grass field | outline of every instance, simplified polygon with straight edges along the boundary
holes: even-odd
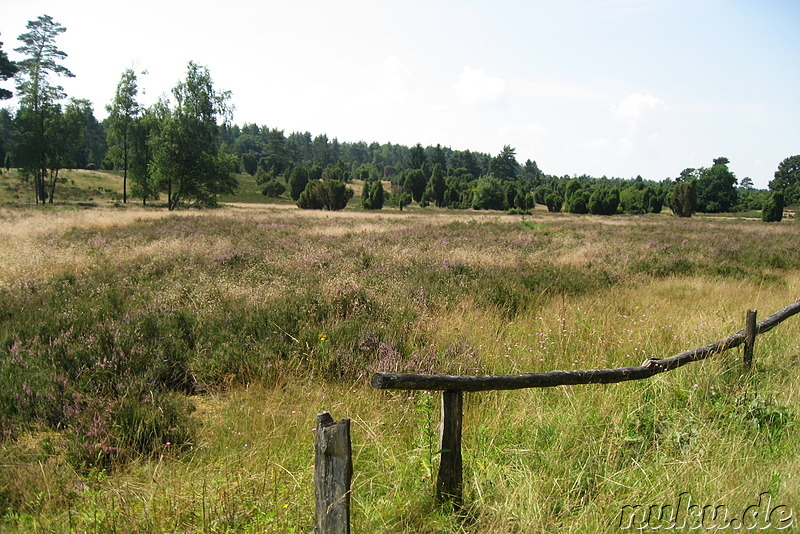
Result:
[[[724,506],[729,518],[740,517],[766,491],[773,504],[800,514],[800,319],[794,318],[758,339],[753,373],[743,373],[739,349],[642,382],[466,394],[464,427],[465,511],[459,518],[434,504],[439,394],[374,391],[367,384],[376,370],[458,373],[502,373],[625,366],[706,344],[743,328],[746,309],[758,309],[761,318],[800,298],[800,224],[791,218],[774,225],[738,218],[597,217],[537,212],[527,217],[427,209],[307,213],[289,204],[236,203],[210,211],[116,207],[111,200],[93,209],[0,207],[0,532],[313,532],[313,429],[318,411],[351,418],[354,453],[353,532],[608,532],[617,530],[623,506],[675,504],[686,493],[696,505]]]

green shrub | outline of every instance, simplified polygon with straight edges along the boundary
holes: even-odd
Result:
[[[695,212],[697,208],[697,188],[695,179],[677,184],[671,193],[670,206],[673,212],[680,217],[691,217]]]
[[[761,216],[763,222],[780,222],[783,216],[784,202],[784,196],[782,192],[777,191],[769,194],[763,204]]]
[[[385,194],[382,183],[378,181],[371,182],[367,180],[364,184],[364,188],[362,192],[362,208],[369,210],[379,210],[383,208],[385,198]]]
[[[533,190],[534,202],[537,204],[544,205],[546,196],[552,192],[550,188],[544,185],[540,185]]]
[[[327,179],[319,181],[310,181],[303,192],[298,199],[297,204],[301,209],[324,209],[330,211],[338,211],[345,208],[349,199],[353,197],[354,193],[353,189],[345,186],[344,182],[339,180]]]
[[[258,169],[258,163],[257,159],[255,155],[250,153],[244,153],[241,157],[241,167],[243,171],[254,177]]]
[[[545,203],[547,207],[549,212],[560,212],[562,208],[563,202],[563,198],[559,194],[555,193],[549,193],[545,198]]]
[[[197,423],[191,415],[195,408],[189,399],[180,393],[169,392],[150,392],[139,395],[128,395],[117,400],[110,398],[89,398],[75,403],[68,427],[67,460],[76,469],[108,468],[144,456],[153,456],[166,453],[184,451],[193,444]]]
[[[634,183],[622,189],[620,193],[620,208],[622,212],[630,214],[641,214],[646,213],[649,204],[650,194],[640,183]]]
[[[605,187],[594,191],[589,199],[588,206],[589,213],[596,215],[616,215],[620,200],[619,190],[617,188]]]
[[[282,182],[277,179],[273,178],[265,183],[261,191],[262,195],[270,197],[278,197],[285,193],[286,187]]]
[[[500,181],[492,177],[487,176],[480,179],[474,189],[472,207],[476,210],[504,210],[508,209],[507,200],[503,186]]]
[[[308,169],[301,165],[297,165],[291,170],[289,179],[288,181],[290,196],[296,202],[306,188],[310,178]]]
[[[263,166],[259,166],[255,176],[256,183],[260,185],[264,185],[276,178],[276,174],[271,170],[266,170]]]
[[[590,196],[586,190],[582,189],[578,189],[567,196],[565,207],[566,212],[578,214],[584,214],[588,213],[588,204]]]
[[[648,203],[647,210],[650,213],[656,214],[661,213],[663,206],[664,200],[664,196],[660,189],[661,188],[654,188],[650,187],[652,188],[648,188],[651,192]]]

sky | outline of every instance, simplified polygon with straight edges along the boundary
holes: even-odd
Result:
[[[68,29],[56,42],[68,55],[64,63],[77,77],[59,80],[70,97],[90,99],[99,120],[103,118],[124,69],[139,71],[140,102],[149,106],[184,78],[189,60],[208,67],[217,90],[230,90],[235,124],[254,123],[290,132],[307,131],[343,141],[433,145],[497,154],[507,145],[515,148],[519,163],[531,158],[547,174],[659,179],[678,176],[684,168],[710,166],[716,157],[726,156],[737,178],[750,177],[758,188],[766,188],[781,160],[800,152],[800,2],[793,0],[491,0],[337,0],[224,0],[110,2],[106,0],[0,0],[0,39],[11,60],[22,58],[15,50],[28,21],[46,13]]]

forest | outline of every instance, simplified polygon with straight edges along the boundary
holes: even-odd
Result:
[[[252,174],[266,197],[288,196],[302,208],[341,210],[353,196],[343,184],[360,179],[367,183],[360,204],[367,210],[381,209],[385,204],[402,207],[411,203],[439,208],[505,210],[526,215],[537,203],[554,212],[588,213],[601,215],[659,213],[665,206],[684,218],[696,212],[708,213],[761,211],[764,220],[781,220],[784,206],[800,203],[800,156],[794,155],[779,162],[768,190],[756,190],[750,177],[737,178],[730,170],[728,157],[711,157],[709,167],[683,169],[678,176],[657,181],[638,176],[634,178],[548,175],[533,161],[517,162],[515,148],[507,145],[496,155],[447,147],[339,140],[324,133],[295,132],[253,123],[231,124],[230,92],[217,90],[207,68],[190,61],[185,78],[174,86],[171,98],[163,97],[149,108],[139,105],[137,75],[131,68],[124,71],[106,109],[108,117],[99,122],[89,101],[68,96],[54,78],[75,76],[62,63],[68,55],[57,47],[56,40],[67,29],[45,14],[29,22],[16,50],[26,58],[12,63],[0,45],[0,80],[15,79],[19,106],[0,109],[0,160],[7,172],[14,167],[35,191],[36,203],[55,202],[61,169],[101,169],[122,172],[124,204],[129,196],[144,203],[160,202],[170,210],[182,205],[214,206],[219,195],[232,193],[238,185],[233,172]],[[0,98],[12,98],[12,91],[3,89]]]

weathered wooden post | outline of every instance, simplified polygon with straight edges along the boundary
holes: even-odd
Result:
[[[757,310],[748,310],[746,318],[746,327],[744,344],[743,363],[746,369],[750,369],[752,365],[752,361],[754,352],[755,341],[758,329],[757,324]]]
[[[440,465],[437,478],[436,497],[439,502],[451,501],[455,510],[459,510],[463,502],[463,482],[462,469],[463,469],[461,448],[463,405],[463,391],[443,391],[442,398],[441,443]]]
[[[315,534],[350,534],[350,488],[352,477],[352,452],[350,436],[350,419],[343,419],[336,423],[328,412],[317,414],[317,425],[315,439],[315,491],[316,497]]]

